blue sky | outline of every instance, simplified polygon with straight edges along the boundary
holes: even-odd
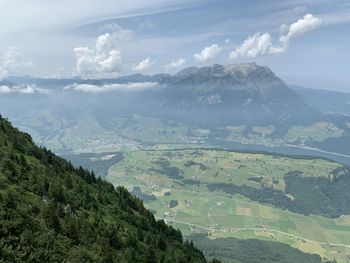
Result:
[[[315,88],[350,91],[349,69],[348,62],[350,58],[349,46],[350,34],[350,1],[300,0],[271,1],[187,0],[150,0],[146,1],[136,0],[123,1],[119,0],[78,0],[74,1],[14,0],[0,0],[0,14],[2,21],[0,28],[0,78],[16,74],[27,74],[45,77],[65,77],[78,76],[86,78],[112,77],[140,72],[147,74],[163,72],[173,73],[187,66],[202,66],[217,63],[223,64],[238,63],[254,61],[259,64],[269,66],[274,72],[288,83]]]

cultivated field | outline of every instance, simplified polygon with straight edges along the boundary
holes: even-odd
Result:
[[[209,233],[211,238],[222,237],[255,238],[278,241],[289,244],[307,252],[316,252],[325,257],[343,262],[349,259],[350,251],[350,216],[344,216],[334,219],[313,215],[309,217],[252,201],[239,195],[230,195],[220,191],[210,192],[206,185],[212,183],[230,183],[238,185],[247,185],[257,188],[264,186],[284,190],[284,175],[289,172],[298,170],[303,172],[303,176],[317,176],[328,177],[331,172],[341,165],[321,159],[296,159],[271,155],[232,152],[216,150],[188,149],[189,150],[138,151],[125,153],[125,158],[110,169],[106,179],[117,185],[123,185],[132,191],[135,186],[139,186],[143,194],[154,197],[146,202],[146,206],[154,210],[156,218],[163,218],[169,223],[179,228],[187,235],[198,232],[204,232]],[[259,183],[254,179],[259,178]]]

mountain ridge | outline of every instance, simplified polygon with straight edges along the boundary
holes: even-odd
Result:
[[[221,65],[217,64],[200,68],[192,67],[187,68],[180,71],[171,77],[164,83],[161,82],[161,87],[155,89],[150,91],[147,90],[142,93],[149,96],[152,104],[159,106],[164,114],[172,115],[182,115],[186,112],[193,117],[184,122],[189,122],[206,123],[211,126],[219,124],[223,126],[237,124],[252,123],[263,125],[279,122],[292,122],[302,124],[306,122],[312,122],[316,119],[321,119],[321,113],[308,106],[298,95],[294,90],[290,89],[286,83],[275,75],[271,69],[265,66],[260,66],[255,63],[246,63],[242,64]],[[200,119],[203,114],[207,115],[206,120]],[[173,117],[178,120],[180,116]],[[153,112],[158,111],[155,108]]]

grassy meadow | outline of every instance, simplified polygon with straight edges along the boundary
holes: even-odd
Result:
[[[340,164],[320,159],[300,159],[263,154],[241,153],[218,150],[190,149],[184,150],[178,150],[138,151],[125,153],[125,158],[110,168],[107,179],[116,185],[125,185],[130,191],[137,185],[145,194],[154,196],[156,200],[146,201],[146,206],[154,211],[157,218],[163,218],[169,223],[182,230],[185,235],[193,233],[208,233],[211,238],[225,237],[250,238],[255,238],[278,241],[289,244],[306,252],[316,252],[324,257],[344,262],[350,254],[350,216],[344,216],[337,218],[328,218],[317,215],[306,216],[252,201],[240,195],[230,195],[220,191],[210,192],[205,184],[215,183],[230,183],[238,185],[248,185],[256,188],[269,186],[284,191],[284,177],[286,173],[299,170],[307,177],[328,177],[332,171],[340,167]],[[172,177],[166,174],[167,170],[170,174],[174,171],[181,174],[181,178]],[[256,182],[254,178],[259,178],[260,182]]]

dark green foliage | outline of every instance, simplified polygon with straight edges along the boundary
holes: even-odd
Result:
[[[286,186],[285,192],[271,188],[264,187],[259,189],[245,185],[239,186],[232,184],[221,183],[215,184],[208,184],[207,187],[211,191],[221,190],[229,194],[240,194],[256,202],[271,204],[277,207],[306,215],[315,214],[327,217],[337,217],[350,214],[350,172],[345,168],[340,168],[339,171],[335,171],[329,178],[321,177],[304,177],[298,172],[291,172],[284,177]],[[285,194],[291,194],[294,198],[292,199]]]
[[[318,214],[329,217],[337,217],[350,214],[350,172],[345,169],[339,172],[341,175],[334,175],[330,178],[320,177],[303,177],[299,172],[290,173],[285,176],[286,188],[285,192],[293,195],[295,205],[314,214]]]
[[[191,167],[197,165],[198,165],[200,169],[204,171],[208,169],[209,168],[205,165],[201,163],[195,162],[192,160],[188,160],[190,161],[186,161],[184,165],[186,167]]]
[[[158,248],[164,251],[166,250],[167,246],[167,245],[165,241],[161,236],[158,242]]]
[[[65,188],[66,186],[68,190],[69,188],[69,190],[72,189],[73,185],[72,187],[72,180],[70,174],[68,174],[65,176],[64,185],[65,183]]]
[[[136,188],[135,186],[131,192],[134,196],[136,196],[142,200],[142,201],[147,202],[153,201],[157,199],[156,198],[152,193],[152,195],[146,194],[142,192],[140,187],[136,186]]]
[[[72,162],[73,165],[78,167],[81,166],[93,171],[99,176],[103,177],[103,178],[107,176],[108,171],[111,166],[117,163],[123,159],[124,157],[122,153],[117,152],[112,154],[110,153],[92,153],[70,154],[63,154],[62,156],[66,159]],[[110,158],[105,159],[101,158],[107,155],[111,155]]]
[[[169,208],[173,208],[177,206],[179,202],[177,201],[179,200],[170,200],[169,204]]]
[[[112,184],[95,177],[94,173],[88,171],[82,167],[76,168],[70,163],[58,157],[48,150],[39,148],[35,146],[30,136],[13,128],[9,122],[0,116],[0,262],[7,262],[161,262],[179,262],[185,258],[191,258],[190,262],[205,262],[204,256],[198,249],[190,247],[183,240],[180,232],[167,225],[162,221],[157,221],[149,210],[145,209],[141,200],[133,196],[123,187],[114,188]]]
[[[305,253],[288,245],[276,242],[253,239],[244,240],[233,238],[208,239],[206,235],[199,234],[201,235],[196,235],[190,236],[190,239],[194,241],[199,248],[203,250],[208,258],[212,259],[211,263],[215,263],[219,262],[213,258],[219,259],[223,262],[238,263],[259,263],[261,262],[268,263],[319,263],[323,262],[319,255]]]
[[[283,209],[287,209],[293,212],[301,213],[309,216],[309,211],[303,207],[298,206],[293,200],[286,195],[283,191],[270,188],[262,187],[264,188],[259,189],[245,185],[238,186],[238,185],[222,183],[218,183],[216,184],[208,184],[207,187],[211,191],[221,190],[231,195],[240,194],[252,200],[260,203],[271,204],[275,206]]]
[[[183,179],[182,181],[184,184],[195,185],[199,187],[201,183],[199,180],[187,179]]]
[[[171,166],[169,162],[166,159],[162,158],[162,159],[152,162],[160,167],[160,169],[151,168],[150,170],[152,173],[152,171],[160,174],[165,175],[172,179],[176,180],[180,180],[184,178],[182,174],[183,174],[183,171],[176,167]]]
[[[61,230],[60,223],[58,215],[56,205],[55,207],[55,203],[51,202],[50,203],[43,207],[43,214],[42,216],[47,227],[47,228],[52,229],[56,232],[59,233]]]

